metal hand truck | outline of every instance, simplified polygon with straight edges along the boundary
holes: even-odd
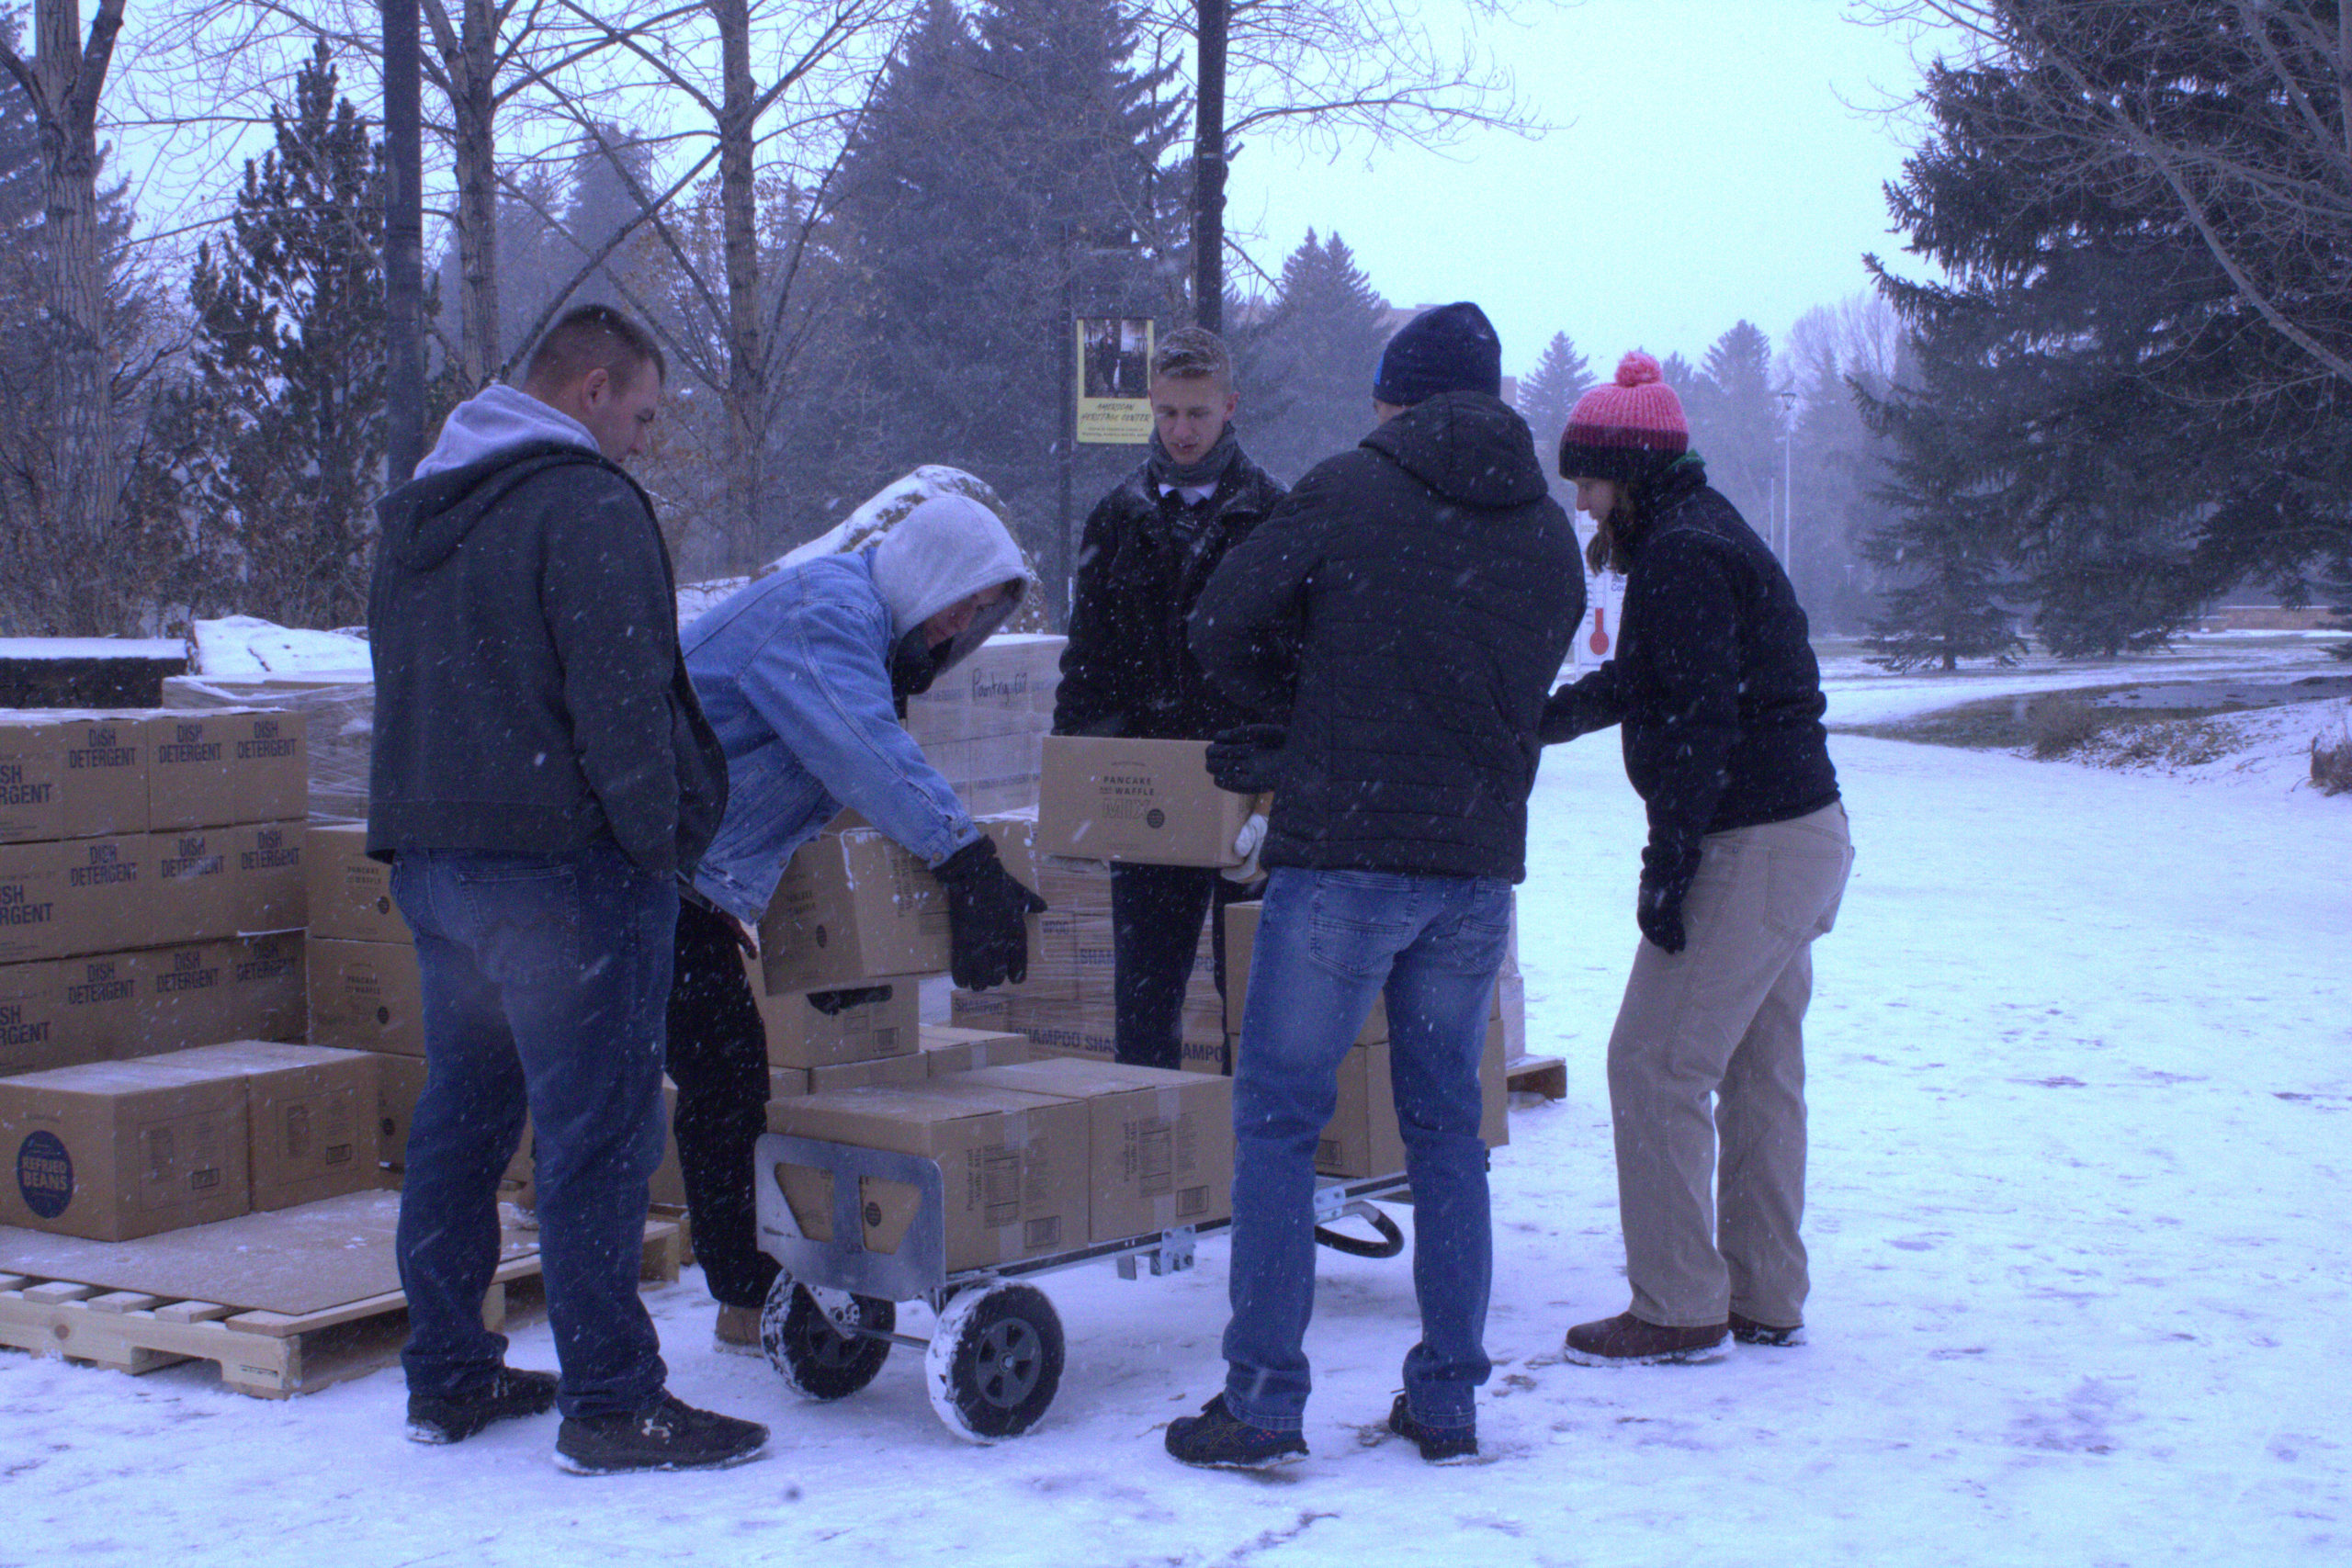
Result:
[[[929,1400],[943,1423],[961,1438],[983,1444],[1027,1432],[1043,1416],[1057,1394],[1065,1359],[1065,1336],[1051,1302],[1030,1278],[1114,1258],[1123,1278],[1177,1273],[1193,1268],[1197,1237],[1230,1224],[1225,1218],[981,1268],[950,1270],[944,1265],[944,1181],[932,1158],[770,1133],[757,1144],[754,1176],[759,1244],[782,1268],[761,1314],[763,1348],[787,1385],[806,1399],[825,1403],[852,1395],[874,1380],[894,1345],[923,1350]],[[1326,1179],[1315,1195],[1316,1236],[1326,1245],[1363,1257],[1393,1258],[1403,1249],[1403,1232],[1373,1201],[1411,1201],[1404,1174],[1340,1180]],[[900,1183],[919,1193],[919,1206],[897,1248],[886,1253],[865,1247],[861,1178]],[[804,1235],[781,1187],[778,1168],[786,1164],[831,1175],[831,1241]],[[896,1332],[897,1303],[926,1302],[937,1319],[929,1340]],[[1369,1222],[1378,1238],[1362,1238],[1327,1228],[1346,1216]]]

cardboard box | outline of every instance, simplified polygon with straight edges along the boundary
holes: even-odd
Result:
[[[862,823],[832,826],[796,852],[758,928],[762,950],[760,988],[772,994],[853,987],[874,977],[927,974],[947,969],[951,961],[949,917],[944,891],[921,861],[879,831]],[[1025,884],[1033,881],[1028,846],[1034,824],[1019,818],[983,818],[978,825],[995,840],[1006,869]]]
[[[993,987],[983,993],[956,988],[950,991],[950,1025],[958,1029],[997,1033],[1016,1032],[1011,1021],[1012,992],[1005,987]]]
[[[916,1087],[926,1082],[928,1076],[922,1053],[918,1051],[870,1060],[840,1062],[807,1067],[808,1093],[827,1094],[862,1088]]]
[[[236,1041],[301,1042],[308,1032],[305,938],[299,931],[181,945],[126,955],[137,988],[131,1047],[117,1054],[141,1055]]]
[[[27,841],[141,833],[148,829],[147,739],[144,723],[140,717],[39,710],[0,712],[0,841]]]
[[[105,1241],[121,1241],[246,1213],[250,1197],[246,1088],[242,1077],[163,1060],[100,1062],[0,1080],[0,1144],[15,1179],[0,1182],[0,1224]]]
[[[306,715],[297,712],[226,709],[168,711],[147,718],[149,829],[161,831],[258,822],[300,820],[307,816],[309,791]]]
[[[1049,998],[1031,999],[1016,995],[1009,1000],[1005,1027],[1030,1038],[1034,1055],[1080,1056],[1109,1062],[1115,1059],[1115,1007],[1108,997],[1079,1002],[1067,1002]]]
[[[809,1069],[794,1067],[771,1067],[768,1073],[770,1100],[804,1097],[809,1093]]]
[[[54,960],[0,966],[0,1077],[103,1059],[105,1053],[85,1052],[64,1025],[59,994],[58,965]]]
[[[56,961],[57,1002],[61,1029],[89,1053],[83,1060],[117,1059],[149,1054],[141,1006],[141,987],[154,959],[151,951],[85,955]]]
[[[424,1055],[421,985],[414,947],[406,944],[308,938],[306,945],[311,1042],[315,1043],[416,1056]]]
[[[766,1036],[766,1055],[772,1066],[807,1068],[912,1054],[916,1048],[920,1010],[920,976],[899,976],[865,982],[888,989],[888,997],[827,1015],[808,1003],[806,991],[772,995],[764,992],[755,967],[750,977]]]
[[[1229,1216],[1234,1148],[1231,1081],[1227,1078],[1084,1060],[1057,1059],[974,1070],[942,1082],[978,1084],[1077,1100],[1086,1106],[1089,1118],[1089,1241],[1098,1244]]]
[[[1087,1111],[1078,1102],[979,1086],[949,1089],[945,1078],[913,1089],[869,1089],[770,1101],[767,1126],[775,1132],[918,1156],[939,1163],[944,1186],[945,1266],[951,1269],[973,1269],[1081,1247],[1087,1225]],[[894,1252],[916,1214],[917,1190],[901,1183],[865,1179],[860,1191],[865,1247],[876,1252]],[[787,1164],[778,1174],[784,1194],[803,1234],[820,1242],[832,1240],[831,1173]]]
[[[1018,1032],[930,1024],[922,1024],[918,1031],[919,1048],[928,1078],[984,1067],[1024,1062],[1031,1058],[1030,1041]]]
[[[1052,697],[1060,681],[1060,660],[1068,639],[1057,634],[1001,634],[991,637],[941,677],[924,694],[910,699],[907,724],[910,732],[922,733],[920,727],[941,710],[957,708],[1003,715],[1052,714]]]
[[[252,1209],[260,1212],[284,1208],[376,1187],[379,1170],[379,1058],[369,1054],[275,1042],[237,1041],[200,1046],[155,1060],[242,1074],[246,1088]]]
[[[1206,742],[1053,736],[1044,742],[1038,816],[1037,852],[1113,861],[1213,867],[1238,863],[1232,843],[1250,813],[1252,798],[1218,790],[1205,770]]]
[[[183,829],[149,835],[145,844],[153,880],[153,899],[144,931],[148,941],[157,943],[201,941],[248,933],[301,929],[306,923],[308,902],[302,859],[305,827],[300,822],[270,822]]]
[[[307,824],[298,820],[241,824],[227,829],[231,882],[231,926],[226,935],[302,930],[308,925],[308,893],[304,862]]]
[[[157,902],[143,834],[51,842],[0,844],[0,964],[136,948],[153,941],[150,923]]]
[[[687,1206],[681,1160],[675,1136],[676,1086],[665,1076],[662,1081],[662,1122],[664,1132],[664,1150],[662,1160],[649,1181],[649,1204],[655,1207],[681,1210]]]
[[[309,826],[304,862],[309,931],[312,935],[337,940],[411,943],[413,937],[390,894],[390,865],[369,858],[365,852],[367,831],[364,824]]]

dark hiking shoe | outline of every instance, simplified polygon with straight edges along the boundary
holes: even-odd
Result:
[[[558,1464],[575,1474],[602,1474],[640,1471],[721,1468],[751,1461],[763,1453],[770,1435],[763,1426],[691,1407],[666,1391],[651,1404],[638,1412],[564,1420],[557,1438]]]
[[[408,1435],[412,1441],[429,1444],[447,1444],[459,1442],[498,1421],[543,1414],[554,1406],[559,1384],[558,1376],[547,1372],[502,1368],[477,1389],[452,1396],[410,1395],[407,1407]]]
[[[1474,1424],[1453,1427],[1432,1427],[1422,1424],[1412,1416],[1406,1394],[1399,1393],[1395,1399],[1387,1419],[1388,1430],[1415,1443],[1423,1461],[1434,1464],[1462,1463],[1476,1458],[1479,1450]]]
[[[1563,1358],[1585,1365],[1702,1363],[1721,1359],[1727,1324],[1679,1327],[1649,1324],[1628,1312],[1615,1316],[1576,1325],[1566,1333]]]
[[[1222,1394],[1213,1398],[1197,1416],[1180,1417],[1169,1424],[1165,1442],[1167,1451],[1178,1461],[1193,1466],[1251,1470],[1265,1469],[1293,1462],[1306,1456],[1307,1449],[1302,1434],[1295,1430],[1278,1430],[1252,1425],[1231,1414]]]
[[[1792,1348],[1806,1344],[1806,1335],[1803,1324],[1783,1327],[1755,1321],[1735,1312],[1729,1316],[1729,1330],[1733,1338],[1742,1344],[1770,1348]]]

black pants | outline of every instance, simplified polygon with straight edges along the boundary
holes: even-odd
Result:
[[[1228,904],[1259,897],[1263,885],[1230,882],[1214,868],[1117,863],[1111,872],[1114,973],[1114,1044],[1116,1059],[1123,1064],[1174,1069],[1182,1064],[1182,1012],[1204,915],[1213,915],[1213,952],[1216,989],[1222,998],[1226,985],[1224,911]]]
[[[680,907],[675,948],[675,975],[667,1010],[667,1072],[677,1088],[674,1127],[691,1225],[692,1246],[714,1296],[722,1305],[757,1307],[763,1303],[779,1266],[758,1248],[752,1173],[756,1140],[764,1133],[769,1088],[764,1032],[735,936],[725,919],[687,900]]]

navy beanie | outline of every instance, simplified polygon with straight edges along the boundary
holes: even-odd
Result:
[[[1384,352],[1373,390],[1375,400],[1408,407],[1448,391],[1469,390],[1498,397],[1500,387],[1500,343],[1487,317],[1476,303],[1464,301],[1426,309],[1396,333]]]

